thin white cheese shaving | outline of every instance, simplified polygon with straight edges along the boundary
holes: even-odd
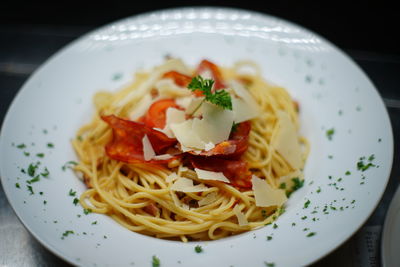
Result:
[[[290,165],[293,169],[297,169],[301,168],[302,164],[302,157],[300,144],[295,125],[291,120],[288,114],[282,111],[278,111],[277,115],[279,122],[279,128],[276,136],[273,141],[273,145],[277,151]]]
[[[145,161],[148,161],[152,159],[156,155],[152,146],[149,139],[148,138],[145,134],[142,140],[143,148],[143,152]]]
[[[180,177],[176,174],[178,173],[173,172],[166,177],[166,182],[169,183],[174,181],[178,179]]]
[[[240,226],[244,226],[248,225],[248,221],[244,213],[241,212],[239,205],[235,205],[234,209],[233,207],[233,212],[234,212],[238,220],[239,227]]]
[[[202,110],[202,106],[201,104],[204,99],[204,97],[197,97],[192,99],[190,103],[187,107],[185,112],[187,113],[185,114],[189,114],[193,116],[198,116],[202,115],[203,111]]]
[[[230,183],[230,182],[225,176],[222,172],[216,172],[204,170],[196,168],[194,169],[199,179],[208,180],[213,180],[220,181],[228,183]]]
[[[208,194],[203,198],[198,201],[198,204],[200,207],[208,205],[212,203],[216,200],[218,195],[217,192],[212,192]]]
[[[234,97],[232,97],[232,108],[235,115],[234,119],[235,123],[238,123],[252,119],[256,117],[260,114],[260,112],[257,106],[253,106],[249,104],[242,99]]]
[[[193,130],[199,137],[202,142],[207,143],[211,142],[215,144],[219,143],[228,139],[232,126],[234,119],[234,114],[232,111],[224,109],[211,103],[205,102],[202,104],[203,116],[202,120],[197,118],[193,119]]]
[[[170,189],[174,191],[187,192],[203,192],[208,190],[210,189],[203,184],[194,185],[193,182],[193,180],[187,178],[181,177],[177,179],[171,187]]]
[[[173,156],[169,154],[160,154],[162,155],[157,155],[153,156],[152,160],[153,159],[158,160],[167,160],[172,158]]]
[[[167,136],[171,138],[175,138],[175,136],[173,132],[170,127],[171,124],[177,124],[181,123],[185,121],[185,116],[186,116],[184,111],[174,108],[171,107],[167,109],[166,114],[166,121],[165,128],[162,130]]]
[[[272,188],[266,181],[266,180],[261,179],[254,175],[252,177],[252,188],[254,192],[255,202],[256,200],[256,206],[261,207],[280,206],[284,204],[286,202],[287,198],[284,190]]]
[[[174,134],[181,145],[181,148],[183,152],[185,148],[189,148],[190,151],[194,148],[199,149],[204,149],[205,145],[205,143],[201,140],[193,129],[193,120],[187,120],[183,122],[175,124],[170,124],[169,126]]]
[[[174,70],[184,74],[190,75],[190,71],[188,67],[179,59],[175,58],[167,61],[162,65],[155,68],[149,73],[151,73],[149,77],[134,90],[129,93],[123,98],[113,105],[116,107],[122,107],[129,103],[133,102],[142,96],[148,93],[154,86],[154,85],[160,78],[166,72]]]

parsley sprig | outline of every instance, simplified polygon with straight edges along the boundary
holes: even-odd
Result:
[[[205,79],[201,76],[200,76],[193,77],[187,88],[193,91],[200,90],[203,94],[205,97],[204,101],[207,101],[223,108],[223,109],[227,109],[232,110],[232,103],[230,94],[227,91],[223,90],[217,90],[213,92],[212,93],[212,89],[214,82],[212,79]]]

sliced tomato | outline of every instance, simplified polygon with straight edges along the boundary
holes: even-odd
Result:
[[[148,127],[155,128],[163,129],[165,127],[166,119],[166,113],[167,109],[171,107],[176,108],[180,108],[173,99],[162,99],[153,103],[149,108],[149,109],[146,114],[144,120],[144,122]]]
[[[183,87],[187,87],[190,82],[191,82],[192,78],[189,76],[183,74],[176,71],[168,71],[170,72],[166,72],[162,77],[164,78],[168,78],[172,79],[175,83],[177,85]]]
[[[176,139],[171,139],[161,132],[151,128],[142,123],[126,120],[113,115],[100,117],[113,129],[113,139],[106,145],[105,149],[108,156],[113,159],[128,163],[141,163],[164,164],[176,158],[177,157],[167,160],[154,160],[146,161],[144,160],[142,138],[147,135],[156,154],[163,154],[168,148],[173,147],[176,143]]]
[[[203,151],[199,154],[202,156],[213,156],[232,159],[238,158],[247,150],[248,146],[248,142],[249,134],[251,129],[251,125],[250,121],[244,121],[246,122],[239,123],[231,134],[229,140],[222,142],[218,144],[212,149],[208,151]],[[194,155],[199,155],[194,152],[188,152]]]
[[[208,60],[202,60],[199,65],[196,71],[196,75],[201,75],[207,72],[210,72],[213,80],[214,80],[214,89],[216,90],[226,88],[226,87],[223,81],[222,74],[218,66],[210,61]]]
[[[218,172],[222,172],[230,181],[232,185],[240,189],[249,189],[252,187],[251,178],[251,173],[246,162],[242,160],[230,160],[219,158],[213,157],[191,156],[190,161],[193,167],[209,171]]]

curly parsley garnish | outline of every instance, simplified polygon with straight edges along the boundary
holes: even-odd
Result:
[[[217,90],[213,92],[212,93],[212,89],[214,82],[212,79],[204,79],[204,78],[200,76],[195,76],[191,81],[188,86],[188,90],[189,89],[193,91],[200,90],[206,98],[202,101],[207,101],[223,108],[223,109],[227,109],[232,110],[232,103],[230,94],[227,91],[223,90]]]

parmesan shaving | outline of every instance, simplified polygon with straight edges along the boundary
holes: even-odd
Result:
[[[178,179],[180,177],[176,174],[178,173],[173,172],[169,174],[166,178],[166,182],[169,183],[170,183]]]
[[[230,182],[225,176],[222,172],[216,172],[204,170],[196,168],[194,169],[199,179],[206,180],[211,180],[220,181],[228,183],[230,183]]]
[[[267,182],[266,180],[261,179],[254,175],[252,177],[252,188],[254,192],[255,202],[256,202],[256,206],[261,207],[280,206],[284,204],[286,202],[287,198],[284,190],[272,188]]]
[[[187,178],[181,177],[177,179],[171,187],[170,189],[174,191],[187,192],[203,192],[208,190],[210,189],[203,184],[193,185],[193,180]]]
[[[249,224],[247,219],[244,213],[242,212],[241,211],[239,205],[235,205],[235,208],[234,206],[233,211],[236,216],[237,217],[239,226],[245,226]]]
[[[218,195],[217,192],[212,192],[208,194],[205,197],[198,201],[198,204],[200,207],[208,205],[214,202],[215,201],[216,201]]]
[[[150,76],[134,90],[132,90],[123,98],[116,103],[115,102],[115,107],[122,107],[130,103],[136,102],[138,98],[148,93],[152,89],[154,85],[160,78],[163,74],[167,72],[173,70],[185,74],[190,75],[190,71],[188,67],[179,59],[174,58],[167,61],[162,65],[155,68],[151,72]]]
[[[195,133],[199,136],[200,140],[206,143],[211,142],[215,144],[219,143],[228,139],[233,124],[234,114],[232,111],[224,109],[211,103],[205,102],[202,104],[203,116],[202,120],[197,118],[193,119],[193,129]]]
[[[187,120],[183,122],[175,124],[170,124],[170,127],[173,133],[174,134],[181,145],[182,150],[185,151],[184,148],[204,149],[205,145],[205,143],[201,140],[193,129],[193,120]]]
[[[299,137],[298,139],[296,128],[294,124],[291,120],[288,114],[282,111],[278,111],[277,116],[279,120],[279,127],[277,135],[273,141],[273,145],[278,153],[287,161],[293,169],[299,169],[302,165],[302,157],[301,150],[299,142]]]
[[[169,154],[160,154],[162,155],[157,155],[153,156],[152,160],[153,159],[158,160],[167,160],[172,158],[173,156]]]
[[[167,136],[171,138],[175,138],[175,136],[173,132],[170,127],[171,124],[177,124],[181,123],[185,121],[185,112],[181,110],[174,108],[171,107],[167,109],[166,114],[166,123],[164,129],[162,130]]]
[[[143,148],[143,152],[145,161],[148,161],[155,157],[156,155],[152,146],[149,139],[148,138],[145,134],[142,140]]]

